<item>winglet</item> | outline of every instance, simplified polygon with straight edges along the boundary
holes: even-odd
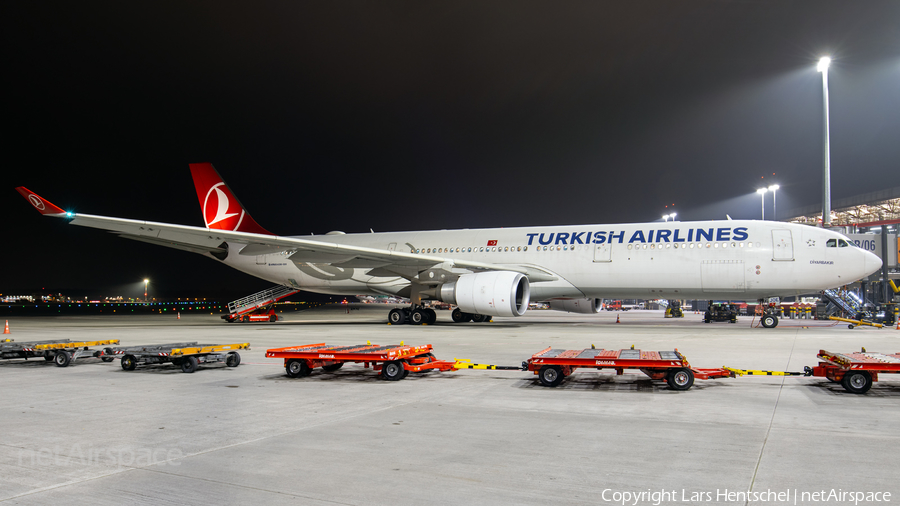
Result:
[[[212,229],[252,233],[274,235],[259,225],[248,213],[215,169],[210,163],[189,164],[206,227]]]
[[[58,216],[56,215],[70,216],[64,210],[37,195],[26,188],[20,186],[15,189],[25,198],[43,215]]]

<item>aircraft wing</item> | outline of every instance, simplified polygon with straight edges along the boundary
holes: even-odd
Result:
[[[68,219],[71,224],[104,230],[117,233],[122,237],[193,252],[226,253],[224,243],[245,245],[239,253],[245,255],[259,255],[284,251],[293,262],[320,263],[349,268],[370,268],[369,274],[375,276],[397,276],[412,278],[429,269],[437,269],[448,272],[455,268],[477,271],[514,271],[534,277],[533,282],[556,280],[551,274],[532,267],[485,263],[445,257],[379,249],[302,238],[215,229],[67,212],[20,186],[17,190],[43,215]]]

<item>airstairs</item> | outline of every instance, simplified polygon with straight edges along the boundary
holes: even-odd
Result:
[[[861,302],[850,292],[846,290],[829,289],[822,291],[823,294],[830,303],[826,311],[827,315],[832,315],[839,310],[843,312],[846,317],[854,317],[862,308]]]
[[[235,315],[239,315],[251,312],[263,307],[270,305],[281,299],[289,296],[300,291],[294,288],[278,285],[271,288],[228,303],[228,309],[230,314]]]

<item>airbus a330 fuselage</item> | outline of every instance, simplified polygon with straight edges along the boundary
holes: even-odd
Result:
[[[788,223],[742,220],[622,224],[350,234],[335,232],[322,236],[276,236],[253,220],[210,164],[190,164],[206,228],[68,213],[21,186],[17,189],[41,214],[65,218],[74,224],[118,232],[123,237],[199,253],[247,273],[287,287],[328,294],[381,294],[410,298],[411,308],[396,318],[422,321],[419,308],[423,300],[441,300],[458,306],[463,315],[521,316],[531,300],[549,301],[553,309],[584,313],[599,312],[602,298],[751,300],[816,292],[856,281],[876,271],[882,265],[879,257],[851,245],[846,237],[833,231]]]

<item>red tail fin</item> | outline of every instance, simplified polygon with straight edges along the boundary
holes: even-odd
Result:
[[[200,163],[198,164],[190,164],[190,168],[206,226],[211,229],[274,235],[260,226],[247,212],[210,163]]]
[[[43,215],[67,215],[65,211],[39,196],[22,186],[15,189],[24,197]]]

